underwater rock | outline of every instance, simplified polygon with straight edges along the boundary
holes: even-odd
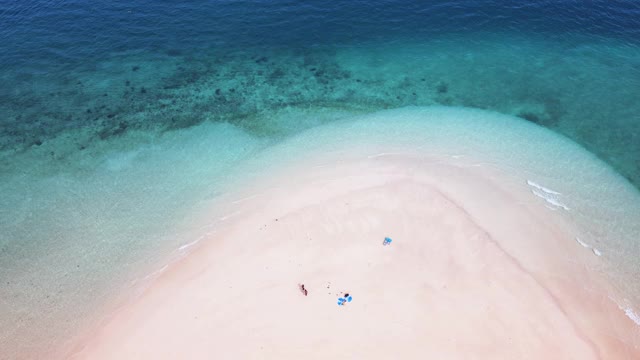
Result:
[[[558,124],[559,118],[562,113],[562,108],[555,103],[547,101],[542,103],[533,103],[519,106],[511,113],[530,122],[547,127],[553,127]]]
[[[127,122],[124,121],[119,123],[117,127],[114,128],[104,129],[98,133],[99,139],[104,140],[110,137],[121,135],[127,130],[129,125]]]
[[[120,122],[120,123],[117,128],[113,131],[113,135],[119,135],[123,133],[127,130],[128,126],[128,123],[126,122]]]
[[[436,86],[437,93],[442,94],[444,94],[448,92],[448,87],[447,83],[443,82],[439,82],[441,83],[438,83],[437,88]]]
[[[276,70],[272,72],[269,76],[269,80],[275,80],[284,77],[285,73],[282,69],[276,69]]]
[[[528,121],[538,124],[542,123],[541,122],[540,118],[536,114],[529,112],[522,112],[524,113],[519,113],[518,116]]]

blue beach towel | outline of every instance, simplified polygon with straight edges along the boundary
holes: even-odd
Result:
[[[338,298],[338,302],[336,303],[340,306],[342,306],[347,302],[351,302],[352,300],[352,296],[348,296],[347,298],[343,298],[343,297]]]

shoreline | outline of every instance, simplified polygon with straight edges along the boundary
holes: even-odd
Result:
[[[426,161],[401,155],[388,154],[359,160],[346,160],[333,167],[299,166],[272,179],[266,188],[235,202],[237,217],[230,217],[212,239],[193,246],[193,251],[158,276],[138,299],[120,309],[109,322],[79,347],[73,359],[186,356],[199,359],[214,354],[235,354],[236,359],[260,356],[285,358],[338,356],[352,350],[352,355],[379,358],[398,353],[410,358],[426,354],[456,358],[480,354],[494,358],[556,356],[624,358],[640,354],[640,328],[609,298],[607,286],[590,268],[597,257],[583,249],[571,236],[570,229],[527,189],[527,183],[499,177],[485,168],[457,165],[437,159]],[[344,335],[356,347],[354,351],[343,337],[335,338],[333,327],[349,326],[371,336]],[[334,301],[341,291],[351,291],[355,302],[341,310]],[[366,344],[384,342],[384,333],[402,334],[378,351],[366,349]],[[468,349],[450,346],[442,333],[460,336],[454,343],[476,343]],[[428,246],[417,241],[436,233],[449,241],[435,240]],[[405,323],[396,326],[384,311],[398,312]],[[426,230],[415,217],[424,212],[432,220]],[[411,300],[399,300],[376,285],[385,284],[393,294],[403,293]],[[394,238],[392,246],[382,248],[381,242],[386,234]],[[310,296],[300,296],[297,283],[305,283]],[[358,211],[345,209],[344,203],[362,204]],[[471,248],[483,255],[477,258],[464,245],[472,238]],[[525,234],[520,227],[543,236],[541,240]],[[510,346],[498,341],[508,334],[513,335]],[[440,256],[449,257],[451,263],[438,263]],[[540,230],[527,222],[548,225]],[[392,270],[401,263],[409,268]],[[545,328],[548,334],[539,334],[539,327]],[[456,303],[456,310],[449,308],[449,302]],[[429,269],[430,261],[440,265]]]
[[[329,204],[334,198],[378,191],[392,201],[411,204],[412,198],[393,200],[394,192],[383,185],[403,179],[443,201],[452,200],[477,217],[477,229],[493,225],[498,233],[484,236],[500,238],[500,245],[530,271],[564,275],[564,267],[552,268],[560,257],[581,268],[543,284],[555,290],[596,280],[602,302],[619,321],[621,314],[634,321],[640,298],[635,279],[640,270],[634,256],[640,249],[634,239],[639,230],[640,193],[592,154],[562,136],[510,116],[474,109],[443,107],[412,107],[356,116],[326,124],[274,144],[265,144],[229,125],[210,124],[168,135],[162,141],[132,152],[117,152],[102,161],[102,167],[78,177],[45,178],[34,187],[39,213],[58,214],[63,222],[50,218],[51,227],[35,227],[52,246],[41,249],[70,249],[53,252],[25,274],[45,273],[37,278],[43,285],[40,297],[14,301],[7,323],[16,323],[4,339],[8,356],[18,358],[35,357],[68,358],[69,345],[82,348],[88,334],[94,334],[136,303],[141,292],[147,298],[146,285],[155,288],[167,276],[210,250],[213,243],[227,244],[226,230],[244,222],[248,230],[258,223],[246,223],[248,215],[271,204],[276,212],[302,214],[306,203]],[[515,232],[538,233],[533,224],[555,218],[552,232],[542,238],[562,238],[550,244],[538,244],[534,238],[519,242]],[[319,238],[338,236],[343,229],[337,218],[324,213],[317,216],[319,224],[329,224]],[[70,223],[67,214],[74,214],[75,226],[86,231],[65,236],[56,230],[58,225]],[[372,210],[379,219],[395,219],[404,212],[384,214],[375,205]],[[35,231],[23,225],[13,227],[17,234],[33,237]],[[459,254],[443,245],[437,250],[455,259]],[[292,249],[272,243],[267,249],[292,253]],[[537,205],[528,219],[517,209]],[[510,225],[512,218],[520,219],[520,226],[500,227],[502,219]],[[31,320],[22,322],[21,309],[30,309]],[[237,249],[242,254],[251,253],[252,245]],[[420,221],[405,226],[421,230]],[[429,234],[415,233],[410,238],[424,238]],[[249,245],[257,238],[243,235]],[[584,270],[598,278],[580,276]],[[309,259],[310,263],[322,264],[322,259]],[[307,283],[311,295],[317,285]],[[295,278],[295,292],[302,281]],[[46,260],[58,259],[48,267]],[[462,214],[456,209],[444,213]],[[550,259],[547,249],[555,249]],[[449,215],[458,222],[462,217]]]

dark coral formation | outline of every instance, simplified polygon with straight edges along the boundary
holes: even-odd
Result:
[[[582,144],[609,162],[636,185],[640,185],[639,145],[634,131],[616,130],[628,128],[636,113],[620,108],[622,103],[630,101],[626,90],[609,87],[599,100],[583,95],[583,104],[576,104],[576,98],[560,88],[554,72],[546,78],[541,75],[543,68],[531,68],[523,63],[521,71],[510,74],[488,71],[480,66],[460,66],[455,74],[433,67],[406,66],[406,72],[391,72],[373,63],[362,68],[346,66],[332,51],[322,50],[271,51],[257,50],[253,53],[188,53],[174,48],[166,52],[166,58],[109,58],[109,66],[91,64],[74,72],[64,71],[40,78],[25,72],[16,72],[11,85],[0,89],[0,112],[4,115],[0,127],[0,149],[18,151],[38,146],[61,133],[80,128],[92,130],[94,141],[103,141],[126,134],[130,130],[147,130],[159,133],[191,126],[207,121],[233,123],[258,136],[283,136],[311,125],[300,124],[294,128],[271,124],[261,119],[261,115],[289,107],[341,109],[359,111],[369,111],[406,106],[449,105],[475,107],[513,114],[533,123],[561,132]],[[621,117],[626,110],[630,123],[620,122],[607,127],[612,118]],[[79,150],[91,145],[91,140],[77,140]],[[460,64],[473,64],[461,57]],[[617,102],[606,101],[605,96],[615,98]],[[435,64],[445,69],[447,64],[443,62]],[[567,84],[578,90],[582,88]]]

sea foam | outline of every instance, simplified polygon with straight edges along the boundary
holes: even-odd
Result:
[[[602,252],[596,248],[586,243],[579,238],[577,237],[575,237],[576,242],[577,242],[583,247],[589,249],[591,249],[595,256],[602,256]]]
[[[531,192],[535,195],[541,198],[551,205],[553,209],[561,208],[567,211],[571,209],[560,200],[561,193],[550,189],[540,185],[530,180],[527,180],[527,184],[531,187]]]
[[[635,323],[639,326],[640,326],[640,315],[634,312],[634,310],[628,307],[623,309],[625,313],[625,315],[629,318]]]

